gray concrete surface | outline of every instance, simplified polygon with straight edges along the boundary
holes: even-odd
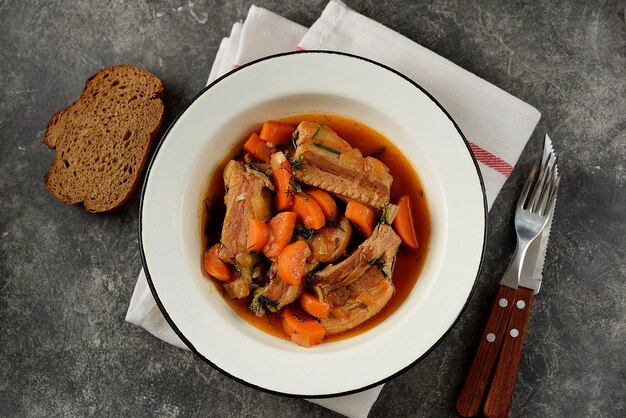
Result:
[[[123,321],[140,264],[137,234],[138,192],[122,210],[106,215],[86,214],[81,207],[64,207],[43,187],[43,178],[54,156],[41,142],[48,118],[78,97],[86,78],[102,67],[125,62],[140,66],[162,78],[166,89],[166,125],[205,82],[221,38],[227,36],[234,21],[244,18],[251,2],[151,1],[0,1],[0,329],[0,414],[4,416],[334,416],[332,412],[304,401],[266,394],[234,382],[185,351],[172,347]],[[403,34],[537,107],[544,116],[489,215],[489,239],[484,267],[467,311],[438,348],[413,368],[386,385],[370,416],[454,417],[453,402],[478,339],[489,303],[514,247],[512,220],[514,202],[533,159],[540,149],[543,132],[549,132],[560,155],[565,176],[546,262],[544,287],[534,305],[511,412],[512,417],[616,417],[626,415],[626,172],[626,57],[623,1],[570,1],[552,2],[480,0],[385,1],[347,0],[349,6]],[[325,7],[326,0],[308,2],[292,0],[256,3],[309,26]]]

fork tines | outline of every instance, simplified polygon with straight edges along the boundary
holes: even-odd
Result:
[[[547,133],[544,142],[544,151],[541,160],[536,162],[531,171],[525,184],[518,203],[521,209],[540,214],[545,216],[551,212],[555,204],[556,192],[560,183],[560,174],[558,168],[557,158]]]

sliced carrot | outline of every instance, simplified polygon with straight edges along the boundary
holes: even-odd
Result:
[[[280,253],[289,243],[292,237],[296,222],[296,213],[288,211],[286,212],[280,212],[267,222],[269,234],[268,242],[263,249],[264,254],[269,258],[272,259],[276,258]]]
[[[291,181],[293,174],[291,167],[283,152],[277,152],[271,155],[271,166],[275,184],[275,205],[277,210],[286,210],[291,207],[293,199],[294,189]]]
[[[315,317],[320,318],[328,318],[330,315],[330,305],[326,302],[322,301],[316,296],[308,292],[302,292],[299,299],[300,305],[304,311]]]
[[[403,243],[408,246],[415,249],[418,248],[418,242],[411,211],[411,207],[409,198],[407,195],[403,195],[398,199],[397,205],[399,208],[397,215],[393,222],[393,226],[395,230],[400,237]]]
[[[297,193],[293,198],[292,210],[296,213],[299,221],[307,228],[316,230],[324,226],[326,221],[324,214],[318,203],[311,197],[307,197]]]
[[[259,137],[265,141],[271,142],[278,145],[285,145],[290,143],[292,139],[292,135],[296,128],[294,125],[272,121],[268,121],[263,124]]]
[[[269,162],[273,151],[273,149],[268,146],[266,141],[261,140],[259,136],[256,133],[252,133],[248,140],[245,142],[243,147],[245,151],[252,155],[256,160],[266,163]]]
[[[278,275],[287,285],[299,285],[306,272],[306,259],[311,255],[311,251],[306,242],[302,241],[297,241],[288,245],[282,250],[277,259]]]
[[[317,202],[321,209],[327,219],[331,220],[335,220],[338,213],[336,204],[334,200],[330,194],[323,190],[319,189],[309,189],[304,192],[311,197]]]
[[[216,279],[222,281],[228,281],[234,278],[234,275],[229,265],[223,262],[218,256],[221,244],[217,243],[211,247],[204,253],[203,260],[203,266],[207,273]]]
[[[262,221],[258,219],[252,219],[249,224],[247,240],[246,247],[247,251],[253,251],[257,252],[262,250],[268,242],[269,234],[268,226]]]
[[[325,335],[325,329],[318,321],[297,307],[289,305],[283,310],[282,317],[282,328],[289,336],[292,342],[305,347],[309,347],[321,343]]]
[[[364,236],[369,237],[372,235],[376,222],[375,212],[368,207],[356,201],[351,201],[347,203],[345,215],[347,219],[354,223]]]

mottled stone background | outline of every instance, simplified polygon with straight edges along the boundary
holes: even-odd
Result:
[[[333,416],[331,412],[305,401],[266,394],[227,379],[188,352],[168,345],[123,320],[140,265],[137,234],[138,192],[122,210],[106,215],[86,214],[81,207],[62,206],[43,187],[43,178],[54,156],[41,142],[48,118],[80,96],[85,79],[103,67],[124,62],[142,67],[162,78],[166,89],[166,125],[204,84],[221,38],[228,35],[233,22],[244,18],[252,1],[6,1],[0,3],[0,414],[6,416],[282,416]],[[551,133],[565,173],[546,261],[544,286],[534,305],[511,412],[514,417],[572,417],[625,416],[626,382],[626,76],[624,1],[517,1],[481,0],[384,1],[348,0],[348,6],[394,29],[537,107],[544,116],[489,215],[489,239],[484,267],[467,311],[437,349],[412,369],[388,383],[372,410],[371,416],[454,416],[453,402],[478,339],[488,305],[515,246],[512,219],[514,204],[531,162],[540,150],[543,132]],[[289,0],[256,3],[307,26],[322,12],[327,0],[305,1]]]

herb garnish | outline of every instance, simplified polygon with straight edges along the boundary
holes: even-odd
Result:
[[[315,235],[317,231],[314,229],[310,229],[303,226],[299,224],[296,225],[297,233],[301,238],[308,239]]]
[[[373,258],[367,261],[371,265],[379,265],[381,257],[380,256],[378,257]]]
[[[386,265],[382,259],[382,256],[381,256],[368,260],[368,262],[371,265],[378,267],[385,276],[389,276],[389,272]]]
[[[294,177],[291,177],[290,179],[290,183],[293,188],[295,193],[301,194],[303,196],[307,199],[309,198],[309,195],[304,192],[302,188],[297,182]]]
[[[301,156],[296,160],[291,163],[291,164],[292,171],[301,170],[299,171],[304,171],[304,167],[302,167],[302,164],[303,156]]]
[[[319,124],[317,129],[311,137],[311,139],[313,139],[317,136],[324,125],[322,122],[321,124]]]
[[[278,310],[278,302],[271,299],[264,295],[267,290],[265,290],[259,295],[254,297],[252,301],[249,306],[249,309],[258,316],[262,316],[265,310],[267,309],[274,312]]]
[[[265,307],[271,310],[273,309],[276,310],[278,306],[278,302],[269,298],[265,295],[261,295],[258,299],[260,304],[261,304]]]
[[[388,210],[386,205],[383,209],[379,222],[385,224],[385,225],[389,225],[391,224],[388,219],[388,214],[389,216]]]
[[[310,287],[314,288],[318,296],[319,298],[320,296],[320,289],[314,286],[314,281],[316,277],[317,269],[313,269],[307,273],[306,280],[307,285]]]
[[[333,153],[340,156],[341,152],[335,149],[328,147],[321,143],[315,142],[314,141],[313,145],[319,148],[332,153]]]

